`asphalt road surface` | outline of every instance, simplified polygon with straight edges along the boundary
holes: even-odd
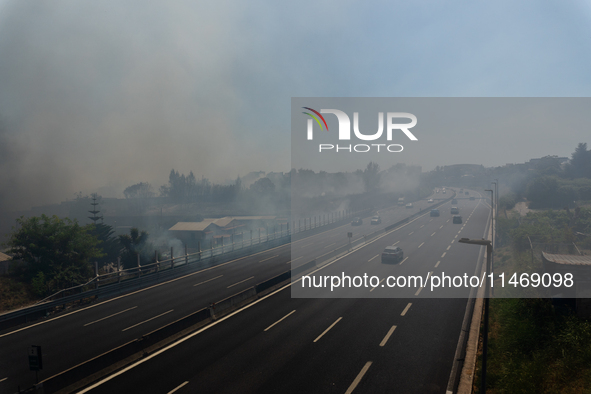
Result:
[[[428,288],[390,288],[386,286],[362,287],[353,289],[319,290],[333,298],[292,298],[290,289],[301,284],[297,281],[231,314],[88,388],[93,393],[143,392],[164,393],[404,393],[445,393],[470,288],[460,288],[463,298],[435,298]],[[481,252],[481,247],[456,243],[460,237],[483,238],[490,210],[482,200],[469,201],[466,197],[458,202],[464,220],[463,224],[452,224],[449,205],[441,206],[441,217],[430,217],[428,213],[328,265],[312,275],[367,275],[385,278],[389,275],[473,275]],[[401,264],[382,264],[378,256],[386,245],[398,245],[404,250],[405,258]],[[386,226],[396,211],[381,213]],[[329,232],[319,237],[326,244]],[[358,298],[361,291],[373,298]]]

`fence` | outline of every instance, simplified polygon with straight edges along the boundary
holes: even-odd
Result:
[[[105,297],[120,294],[170,279],[197,269],[215,265],[220,263],[282,245],[296,239],[311,235],[322,230],[328,226],[337,225],[355,216],[364,216],[370,214],[369,210],[358,212],[347,210],[328,214],[318,215],[294,221],[279,225],[260,233],[258,237],[243,238],[238,242],[224,243],[191,253],[185,248],[185,254],[175,256],[172,247],[170,251],[172,258],[141,266],[138,259],[138,267],[122,269],[119,261],[115,272],[98,275],[98,270],[95,264],[96,276],[86,283],[61,290],[40,301],[33,306],[6,313],[0,315],[0,330],[35,319],[46,316],[52,311],[65,308],[68,304],[98,297]]]

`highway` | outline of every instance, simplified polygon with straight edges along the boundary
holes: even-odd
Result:
[[[426,201],[420,201],[411,209],[396,206],[379,212],[382,218],[382,225],[370,225],[368,217],[362,226],[344,225],[296,242],[232,261],[221,265],[200,270],[176,279],[129,294],[105,300],[52,317],[0,332],[0,393],[11,393],[35,384],[35,374],[28,369],[27,350],[32,345],[42,346],[44,368],[39,374],[40,381],[157,329],[221,299],[237,293],[288,270],[292,264],[291,249],[301,249],[293,263],[294,267],[315,258],[341,243],[348,243],[347,232],[353,230],[355,239],[399,220],[430,206]]]
[[[301,281],[296,281],[246,307],[226,316],[138,362],[100,381],[82,392],[101,393],[129,392],[178,393],[353,393],[445,393],[467,302],[466,298],[435,298],[429,289],[374,287],[368,288],[340,289],[329,298],[292,298],[291,288],[301,285]],[[489,217],[490,207],[479,199],[472,201],[465,198],[458,205],[465,222],[453,225],[448,205],[441,206],[441,217],[430,217],[428,213],[311,274],[324,275],[373,275],[384,278],[390,275],[423,275],[427,273],[456,275],[473,274],[481,251],[480,247],[456,243],[460,237],[483,238]],[[406,259],[398,265],[383,264],[376,257],[384,247],[395,243],[404,250]],[[467,297],[469,288],[461,288],[452,294]],[[330,293],[326,288],[319,292]]]

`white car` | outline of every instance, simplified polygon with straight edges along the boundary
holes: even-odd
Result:
[[[428,203],[432,203],[435,201],[431,198],[427,200]]]

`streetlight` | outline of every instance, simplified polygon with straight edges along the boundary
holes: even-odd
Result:
[[[497,228],[498,210],[498,179],[494,179],[496,180],[490,184],[495,184],[495,193],[494,191],[495,199],[495,206],[494,204],[495,210],[493,232],[493,246],[497,245],[496,244],[496,232]]]
[[[487,357],[488,335],[489,308],[490,286],[488,275],[486,275],[485,300],[484,322],[483,343],[482,373],[481,380],[481,386],[480,393],[486,393],[486,379]],[[457,242],[462,243],[474,244],[488,247],[487,248],[487,267],[486,272],[491,273],[492,271],[492,251],[493,249],[491,240],[480,239],[482,240],[474,239],[462,238]]]

